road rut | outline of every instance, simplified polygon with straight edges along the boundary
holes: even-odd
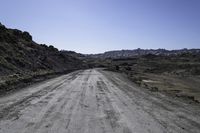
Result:
[[[145,89],[139,88],[126,78],[120,74],[113,72],[104,71],[100,69],[91,69],[85,70],[76,71],[66,75],[33,85],[13,94],[6,96],[0,98],[0,133],[189,133],[200,133],[200,110],[199,105],[194,105],[178,100],[157,92],[151,92]]]

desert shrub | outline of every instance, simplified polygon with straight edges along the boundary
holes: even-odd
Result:
[[[5,30],[7,28],[5,26],[0,23],[0,30]]]
[[[7,87],[6,83],[1,83],[0,86],[0,92],[5,90],[6,86]]]
[[[200,75],[200,67],[195,67],[191,69],[191,73],[195,75]]]
[[[42,47],[47,48],[49,47],[45,44],[41,44]]]
[[[50,45],[49,48],[51,51],[57,51],[59,50],[52,45]]]
[[[21,80],[23,81],[21,82],[28,83],[32,81],[32,78],[31,77],[27,77]]]
[[[14,61],[17,65],[21,67],[25,67],[25,61],[23,59],[19,58],[15,58]]]
[[[119,69],[119,66],[117,65],[116,64],[115,68],[118,72]]]
[[[32,41],[32,37],[29,33],[25,31],[25,32],[22,33],[22,37],[27,41]]]
[[[12,58],[10,56],[6,56],[8,57],[5,57],[5,60],[8,62],[12,62]]]
[[[26,42],[25,44],[26,46],[31,48],[36,49],[38,46],[31,42]]]
[[[126,62],[124,63],[119,64],[122,66],[127,66],[129,64]]]
[[[0,59],[0,64],[2,67],[10,69],[9,64],[3,57],[1,58]]]
[[[0,42],[3,42],[4,40],[2,36],[0,36]]]
[[[2,45],[4,44],[0,44],[0,49],[2,52],[6,52],[7,51],[5,46]]]
[[[21,31],[17,29],[13,29],[13,33],[14,35],[19,37],[20,36],[22,35],[22,31]]]
[[[16,36],[12,36],[10,33],[6,33],[3,37],[6,42],[9,43],[16,44],[18,42],[18,38]]]
[[[128,66],[124,68],[128,71],[131,71],[132,70],[131,67]]]

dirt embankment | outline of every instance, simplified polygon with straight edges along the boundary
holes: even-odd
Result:
[[[43,71],[40,73],[28,73],[23,75],[19,75],[17,74],[1,77],[0,86],[0,96],[9,94],[19,90],[20,89],[35,83],[44,81],[45,80],[60,76],[77,70],[78,69],[71,69],[71,70],[60,72],[48,72]]]
[[[24,32],[16,29],[10,29],[5,27],[4,25],[0,24],[0,94],[14,89],[19,88],[26,84],[39,80],[50,77],[53,75],[62,74],[75,70],[80,69],[87,68],[87,65],[79,58],[80,54],[73,53],[68,51],[60,51],[52,45],[48,46],[44,44],[38,44],[32,40],[32,36],[28,32]]]

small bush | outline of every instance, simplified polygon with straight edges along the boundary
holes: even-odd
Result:
[[[118,72],[119,69],[119,66],[117,65],[116,64],[115,68]]]
[[[29,33],[25,31],[25,32],[22,33],[22,37],[27,41],[32,41],[32,37]]]
[[[129,66],[125,67],[125,68],[127,71],[131,71],[132,70],[131,67],[127,67]]]
[[[49,48],[51,51],[57,51],[59,50],[52,45],[50,45]]]

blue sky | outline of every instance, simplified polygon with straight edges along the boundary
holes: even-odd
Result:
[[[43,44],[52,45],[60,49],[73,50],[82,53],[99,53],[110,50],[145,48],[147,49],[152,48],[164,48],[168,49],[191,48],[200,48],[200,0],[1,0],[0,9],[0,22],[8,27],[30,32],[36,42]]]

